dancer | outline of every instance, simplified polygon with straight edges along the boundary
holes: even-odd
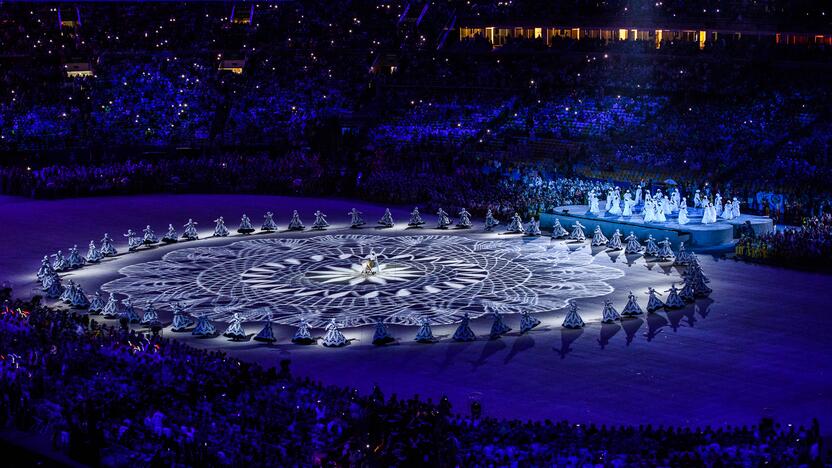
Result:
[[[49,256],[44,254],[41,265],[36,274],[36,277],[41,280],[54,274],[55,272],[49,260]]]
[[[530,314],[528,310],[524,310],[521,312],[520,327],[520,335],[524,334],[530,331],[536,327],[541,324],[540,320],[534,317]]]
[[[73,297],[76,289],[76,283],[71,279],[67,282],[69,283],[67,287],[65,287],[59,298],[60,302],[71,303]]]
[[[305,227],[300,219],[299,215],[297,210],[293,210],[292,216],[288,225],[288,229],[291,231],[301,231],[305,229]]]
[[[569,310],[566,315],[562,323],[562,327],[571,329],[584,328],[584,322],[578,313],[578,309],[577,304],[571,303],[569,306]]]
[[[395,341],[395,338],[390,334],[388,329],[386,325],[383,320],[380,318],[376,320],[375,329],[372,342],[374,345],[379,346],[385,345]]]
[[[245,214],[243,214],[237,232],[244,235],[250,234],[254,232],[255,230],[252,225],[249,217]]]
[[[675,258],[674,265],[688,265],[690,262],[690,254],[686,253],[685,245],[684,241],[681,240],[678,253]]]
[[[66,271],[69,267],[67,261],[61,250],[58,250],[57,253],[52,255],[54,258],[52,265],[53,270],[57,272]]]
[[[717,216],[721,216],[723,213],[723,200],[721,195],[718,191],[714,199],[714,205],[716,209],[716,212]]]
[[[464,342],[468,342],[473,341],[477,338],[474,333],[471,329],[469,325],[469,316],[467,312],[463,316],[461,322],[455,331],[452,337],[453,341]]]
[[[662,198],[661,203],[661,208],[665,217],[669,216],[671,215],[673,211],[672,209],[672,205],[669,198],[666,195]]]
[[[604,246],[608,244],[608,239],[603,233],[601,229],[600,225],[596,225],[591,242],[591,246],[595,247],[596,246]]]
[[[157,321],[158,323],[159,317],[157,312],[153,306],[152,302],[146,301],[145,308],[143,316],[139,324],[146,327],[150,326],[152,322]]]
[[[651,234],[649,234],[647,239],[645,243],[645,255],[652,256],[657,256],[659,252],[659,248]]]
[[[425,223],[420,214],[418,207],[414,207],[413,211],[411,211],[408,226],[413,227],[419,227]]]
[[[656,311],[665,307],[665,305],[657,296],[659,295],[654,288],[648,286],[648,293],[649,297],[646,309],[648,313],[652,313]]]
[[[317,209],[315,213],[314,212],[315,219],[311,228],[313,230],[323,230],[330,226],[326,219],[326,215]]]
[[[426,318],[422,318],[420,327],[414,339],[420,343],[434,343],[438,340],[433,336],[429,320]]]
[[[471,227],[472,223],[470,219],[471,214],[463,207],[458,213],[458,220],[456,224],[458,228],[462,228],[466,229]]]
[[[690,284],[694,295],[697,297],[706,297],[712,292],[711,288],[707,286],[707,279],[703,273],[699,264],[698,260],[694,255],[685,273],[685,285]]]
[[[277,341],[277,338],[275,337],[272,325],[271,314],[269,314],[268,318],[261,331],[256,334],[253,339],[259,342],[269,343],[273,343]]]
[[[485,230],[490,231],[496,226],[500,224],[499,220],[496,219],[493,215],[491,208],[488,208],[487,211],[485,221]]]
[[[618,216],[622,214],[622,210],[620,204],[620,195],[619,188],[616,187],[615,191],[610,191],[612,199],[612,204],[608,211],[611,215]]]
[[[654,210],[655,222],[664,223],[667,221],[666,216],[664,209],[661,204],[662,200],[658,199],[654,199]]]
[[[589,213],[593,215],[597,216],[601,214],[601,210],[600,210],[598,197],[593,188],[589,193],[588,197],[589,203]]]
[[[88,310],[90,315],[96,315],[100,314],[103,310],[106,304],[102,296],[100,291],[96,291],[89,305]]]
[[[214,326],[210,321],[205,314],[201,314],[197,319],[196,325],[191,333],[195,336],[203,338],[212,338],[218,336],[219,334]]]
[[[631,317],[641,315],[643,314],[642,308],[638,305],[636,296],[630,290],[628,297],[628,301],[621,313],[621,316],[626,317]]]
[[[722,211],[721,217],[725,220],[729,220],[733,219],[733,206],[731,202],[732,201],[726,201],[724,207]]]
[[[126,319],[128,323],[134,324],[140,322],[140,319],[138,315],[135,311],[133,306],[129,298],[126,298],[121,301],[122,305],[120,315],[122,318]]]
[[[358,228],[366,223],[365,222],[362,216],[363,213],[357,210],[356,208],[352,208],[348,214],[350,217],[350,228]]]
[[[107,302],[102,310],[102,314],[104,318],[112,319],[117,318],[119,314],[118,301],[115,297],[114,294],[110,293]]]
[[[679,292],[679,297],[685,302],[691,303],[695,301],[695,293],[693,287],[693,283],[686,280],[683,284],[683,286]]]
[[[85,293],[82,286],[79,284],[77,284],[74,293],[71,298],[70,303],[74,308],[82,309],[89,308],[90,302]]]
[[[640,253],[644,249],[639,242],[633,231],[632,230],[625,239],[626,243],[625,254],[636,254]]]
[[[656,219],[655,207],[654,202],[649,192],[645,196],[644,206],[642,213],[644,223],[653,223]]]
[[[624,207],[622,212],[622,216],[629,217],[633,215],[633,207],[635,206],[635,202],[632,197],[628,189],[624,195]]]
[[[675,287],[675,283],[673,283],[668,291],[664,291],[669,293],[665,306],[666,309],[676,309],[683,308],[685,305],[684,301],[680,298],[679,294],[679,290]]]
[[[94,240],[90,240],[88,247],[88,251],[85,258],[87,262],[92,263],[96,263],[100,262],[103,256],[95,244]]]
[[[445,229],[452,224],[451,220],[449,218],[447,213],[440,207],[437,213],[438,218],[437,225],[437,229]]]
[[[492,312],[493,316],[493,321],[492,326],[490,332],[490,339],[495,339],[511,331],[511,327],[510,327],[503,322],[501,314],[496,310]]]
[[[327,331],[322,341],[322,345],[326,347],[341,347],[346,345],[347,341],[343,334],[340,332],[334,319],[331,319],[330,323],[327,325],[326,329]]]
[[[738,218],[741,216],[740,207],[740,203],[736,197],[734,197],[732,203],[732,215],[734,219]]]
[[[660,261],[664,261],[669,260],[675,258],[675,254],[673,253],[669,239],[665,237],[666,238],[658,243],[659,249],[656,256]]]
[[[562,226],[559,219],[555,217],[555,221],[552,230],[551,239],[558,239],[563,238],[568,236],[570,234]]]
[[[390,212],[389,208],[386,208],[384,213],[382,217],[378,222],[379,225],[386,228],[392,228],[394,225],[391,212]]]
[[[68,250],[69,254],[66,259],[69,268],[73,269],[82,267],[86,264],[86,260],[82,257],[76,244]]]
[[[171,244],[177,242],[179,236],[172,224],[169,224],[168,230],[161,240],[165,244]]]
[[[622,245],[621,234],[619,230],[620,229],[616,229],[612,236],[607,244],[607,248],[611,250],[623,250],[624,248]]]
[[[678,208],[680,204],[681,198],[681,194],[678,188],[674,188],[673,192],[670,198],[671,207],[672,206]]]
[[[62,295],[64,291],[64,287],[62,286],[60,277],[55,273],[54,275],[46,277],[42,283],[43,288],[45,296],[52,299],[58,299]]]
[[[128,251],[134,251],[140,247],[143,243],[142,239],[137,236],[139,235],[132,230],[133,229],[128,229],[127,233],[122,236],[127,237],[128,245]]]
[[[184,332],[193,325],[193,320],[187,313],[181,303],[175,303],[172,305],[173,313],[173,319],[171,331],[176,332]]]
[[[616,322],[621,320],[621,317],[617,311],[614,307],[611,300],[605,300],[602,315],[602,323],[609,324]]]
[[[702,198],[700,193],[700,189],[695,191],[694,200],[694,208],[699,208],[703,207]]]
[[[185,228],[183,233],[182,238],[186,240],[196,240],[199,238],[198,233],[196,229],[196,226],[198,223],[189,218],[188,222],[183,226]]]
[[[572,231],[569,236],[569,239],[575,241],[581,241],[581,242],[585,241],[586,237],[583,229],[586,228],[580,222],[576,220]]]
[[[510,223],[507,227],[506,232],[509,233],[523,233],[523,224],[522,219],[519,214],[515,212]]]
[[[113,247],[112,239],[110,238],[108,233],[105,233],[103,237],[100,242],[101,243],[100,252],[103,257],[109,257],[117,255],[117,250]]]
[[[311,334],[309,330],[307,322],[303,319],[301,319],[298,328],[294,334],[291,341],[296,344],[304,345],[308,345],[313,344],[316,340],[312,338]]]
[[[149,224],[143,231],[143,241],[142,241],[144,245],[152,245],[158,243],[159,241],[157,237]]]
[[[683,225],[688,224],[689,220],[687,208],[687,202],[685,198],[682,198],[680,203],[678,217],[678,224]]]
[[[274,212],[268,211],[264,216],[264,220],[261,227],[261,231],[268,232],[274,232],[278,230],[278,226],[274,220]]]
[[[541,235],[541,231],[539,227],[539,223],[533,216],[526,224],[524,228],[524,236],[532,236],[536,237]]]
[[[215,224],[215,228],[213,233],[213,237],[227,237],[230,233],[228,229],[224,223],[224,219],[221,215],[220,217],[214,220]]]
[[[230,323],[223,335],[224,336],[232,339],[232,341],[237,341],[246,338],[245,332],[242,326],[242,323],[244,319],[239,313],[234,313]]]
[[[701,223],[704,224],[711,224],[717,222],[716,213],[715,209],[706,198],[702,203],[703,209],[703,215]]]

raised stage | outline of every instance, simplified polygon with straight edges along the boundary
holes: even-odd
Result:
[[[541,213],[540,218],[541,228],[550,230],[557,218],[566,230],[570,230],[577,219],[586,227],[587,236],[590,237],[597,224],[608,237],[618,228],[625,237],[631,230],[642,240],[650,235],[659,240],[667,237],[672,243],[674,248],[678,248],[679,242],[684,241],[687,246],[703,248],[728,247],[739,236],[740,228],[748,222],[757,236],[774,230],[773,219],[764,216],[742,215],[739,218],[727,221],[721,219],[711,224],[701,224],[702,209],[689,209],[689,223],[684,225],[678,224],[675,214],[663,223],[644,223],[640,213],[627,217],[610,215],[596,216],[588,212],[588,205],[566,205],[558,207],[551,213]]]

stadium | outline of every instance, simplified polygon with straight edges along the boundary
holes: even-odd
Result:
[[[824,466],[830,463],[832,349],[828,341],[832,249],[832,90],[828,77],[832,54],[832,11],[824,1],[682,2],[479,1],[332,2],[287,0],[271,2],[0,2],[0,284],[0,440],[11,466],[675,466]]]

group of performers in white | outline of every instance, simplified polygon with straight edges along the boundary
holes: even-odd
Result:
[[[649,286],[646,291],[647,299],[646,305],[643,309],[636,295],[631,290],[621,313],[616,309],[612,301],[604,300],[600,322],[605,324],[619,322],[627,318],[667,310],[679,309],[698,298],[707,297],[712,291],[696,256],[685,252],[682,245],[676,263],[685,265],[682,289],[677,288],[675,283],[671,285],[664,300],[659,297],[664,295]],[[102,291],[96,291],[91,301],[87,298],[81,286],[69,279],[67,287],[62,287],[57,299],[77,309],[86,309],[90,315],[99,315],[107,319],[117,319],[146,328],[160,330],[164,326],[153,302],[146,301],[141,318],[128,297],[119,301],[111,292],[105,301]],[[175,302],[170,304],[172,315],[171,331],[179,333],[188,332],[195,336],[206,338],[218,337],[220,333],[204,313],[194,318],[181,303]],[[291,341],[296,344],[310,345],[319,342],[326,347],[339,347],[347,345],[349,341],[340,330],[338,323],[333,317],[326,326],[324,336],[314,338],[306,320],[301,317]],[[233,314],[222,335],[235,341],[252,339],[259,342],[272,343],[277,342],[270,314],[259,333],[247,333],[243,325],[246,319],[245,315],[239,312]],[[479,339],[471,328],[468,312],[462,312],[459,324],[451,337],[453,341],[467,342]],[[497,339],[512,331],[499,311],[491,310],[492,323],[486,339]],[[562,328],[583,328],[586,324],[579,312],[578,304],[571,302],[561,323]],[[372,341],[373,345],[385,345],[396,341],[383,320],[377,318]],[[434,343],[440,341],[433,335],[430,320],[422,318],[414,340],[421,343]],[[38,273],[45,290],[52,288],[57,274],[46,258]],[[519,335],[526,334],[540,325],[541,321],[526,311],[522,311],[519,320]]]
[[[69,280],[65,286],[58,273],[101,261],[118,254],[112,238],[106,232],[98,245],[91,240],[85,257],[75,244],[65,256],[60,250],[51,257],[45,255],[36,276],[46,296],[109,319],[117,319],[152,329],[162,329],[162,323],[153,302],[144,303],[144,314],[139,316],[129,298],[119,300],[111,293],[105,297],[101,291],[96,291],[90,300],[81,285]],[[640,254],[685,267],[682,289],[671,284],[664,301],[659,298],[662,294],[649,287],[646,312],[679,308],[699,297],[709,296],[711,290],[694,253],[686,251],[684,242],[680,243],[678,253],[674,253],[668,237],[658,242],[650,235],[642,244],[632,231],[625,238],[618,228],[607,238],[599,224],[592,233],[591,246],[623,251],[627,254]],[[140,233],[129,229],[125,235],[129,252],[144,246],[198,239],[197,223],[189,218],[180,236],[171,223],[162,239],[158,238],[149,224]],[[171,330],[175,332],[189,332],[200,337],[216,337],[219,333],[206,315],[192,317],[181,303],[173,303],[169,305],[172,312]],[[302,318],[291,342],[302,344],[316,343],[319,339],[325,347],[339,347],[348,344],[335,319],[330,321],[322,338],[313,338],[307,322]],[[679,206],[681,215],[685,208],[685,200],[676,189],[670,196],[645,193],[645,204],[658,216]],[[601,322],[608,323],[643,314],[636,296],[631,292],[620,314],[609,300],[604,302]],[[470,213],[463,208],[458,212],[455,224],[449,214],[440,208],[437,213],[437,229],[446,229],[454,225],[462,230],[473,226]],[[551,238],[582,242],[586,240],[585,227],[577,220],[568,232],[556,218]],[[506,232],[537,236],[541,235],[539,223],[534,217],[525,223],[516,212],[507,225]],[[245,340],[249,338],[242,326],[246,316],[235,312],[223,335],[233,340]],[[477,338],[470,327],[468,313],[463,313],[460,324],[451,338],[456,341],[470,341]],[[488,337],[495,340],[512,330],[498,311],[492,311],[493,322]],[[585,325],[575,303],[571,303],[561,326],[567,328],[579,328]],[[395,341],[383,320],[378,320],[372,343],[382,345]],[[363,274],[373,275],[381,272],[379,257],[372,249],[363,260]],[[429,343],[439,341],[433,336],[429,320],[423,318],[415,338],[416,342]],[[520,316],[519,333],[524,335],[542,322],[524,311]],[[262,330],[254,336],[253,340],[270,343],[276,341],[270,317]],[[230,234],[222,216],[214,220],[213,237],[224,237]],[[262,232],[276,232],[278,228],[272,212],[266,212],[261,228]],[[242,235],[252,234],[255,230],[249,217],[243,213],[237,232]],[[641,196],[640,186],[634,198],[625,192],[622,214],[630,212]],[[714,205],[697,193],[693,201],[708,212],[722,202],[718,193]],[[330,226],[324,213],[316,211],[311,229],[322,230]],[[363,213],[354,208],[348,213],[352,229],[364,225]],[[619,200],[618,189],[608,192],[606,210],[614,214]],[[720,216],[738,216],[739,204],[736,199],[726,203]],[[408,227],[422,227],[425,223],[417,207],[410,214]],[[295,209],[288,224],[289,231],[306,229]],[[490,231],[500,224],[489,209],[485,219],[485,229]],[[378,224],[393,227],[392,214],[387,208]],[[590,193],[590,209],[597,209],[599,203],[595,193]]]
[[[130,324],[137,324],[145,328],[160,330],[163,326],[158,312],[152,302],[146,301],[141,319],[129,298],[118,300],[111,292],[106,299],[101,291],[96,291],[92,299],[88,299],[81,285],[70,279],[65,287],[61,285],[61,280],[48,257],[44,257],[37,276],[46,294],[77,309],[86,309],[91,315],[100,315],[107,319],[118,319]],[[663,295],[651,287],[646,290],[647,302],[644,310],[648,313],[681,308],[701,297],[707,297],[711,292],[708,279],[704,274],[695,254],[686,252],[682,242],[674,263],[687,267],[682,275],[683,285],[681,289],[672,284],[666,292],[668,296],[664,301],[658,297]],[[208,338],[221,335],[205,314],[193,318],[181,303],[171,303],[172,316],[171,331],[176,332],[190,332],[196,336]],[[314,338],[307,323],[302,317],[291,342],[298,344],[313,344],[318,342],[327,347],[341,347],[350,343],[341,331],[335,319],[330,320],[322,337]],[[273,330],[270,316],[258,334],[246,334],[243,325],[245,315],[234,313],[223,335],[234,341],[246,340],[252,337],[256,341],[271,343],[277,341]],[[609,299],[604,302],[601,318],[601,323],[610,323],[645,314],[636,296],[631,290],[626,304],[620,314]],[[453,341],[472,341],[478,338],[471,328],[469,315],[466,311],[461,317],[461,321],[452,336]],[[492,314],[492,326],[486,338],[495,340],[513,330],[495,309]],[[586,325],[579,313],[577,304],[571,302],[560,326],[566,328],[580,328]],[[383,345],[396,341],[382,320],[377,320],[372,344]],[[433,343],[440,341],[433,336],[430,321],[423,318],[414,340],[421,343]],[[537,327],[542,322],[524,310],[520,315],[519,334],[525,334]],[[366,258],[367,269],[375,270],[379,268],[378,258],[372,250]],[[659,242],[658,252],[670,249],[669,241]],[[615,232],[608,243],[620,238],[620,232]],[[599,229],[595,231],[593,241],[603,236]],[[632,234],[627,238],[628,245],[633,242]]]
[[[600,196],[594,189],[589,191],[588,198],[589,214],[602,217],[608,214],[614,217],[630,217],[635,215],[639,206],[644,223],[664,223],[675,216],[678,224],[684,225],[690,222],[687,199],[682,196],[678,188],[674,188],[670,194],[663,194],[660,188],[653,193],[640,185],[636,188],[634,196],[628,189],[621,195],[621,189],[617,187],[608,190],[605,196],[603,210],[600,204]],[[696,190],[693,199],[693,208],[702,210],[702,224],[709,224],[716,223],[720,218],[727,221],[737,218],[741,215],[739,202],[736,197],[723,199],[719,192],[712,199],[703,195],[700,190]]]

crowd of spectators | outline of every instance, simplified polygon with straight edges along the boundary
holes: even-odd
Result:
[[[141,9],[132,5],[89,4],[72,7],[11,5],[0,11],[0,152],[0,189],[5,193],[49,197],[170,191],[283,193],[355,196],[398,203],[480,211],[490,207],[505,216],[516,210],[530,215],[576,199],[569,193],[573,177],[623,186],[644,180],[649,184],[672,179],[688,190],[705,187],[737,195],[751,211],[771,215],[778,223],[799,224],[802,218],[828,212],[832,171],[829,158],[832,96],[819,80],[816,56],[803,56],[799,45],[759,61],[761,41],[684,42],[616,41],[556,39],[544,52],[521,42],[481,54],[477,41],[430,48],[402,23],[405,4],[313,1],[287,2],[232,9],[224,4],[158,4]],[[663,14],[691,14],[678,2],[648,6],[616,2],[600,7],[578,2],[578,11],[643,16],[645,9]],[[521,15],[533,2],[476,2],[468,3],[460,13]],[[791,17],[796,9],[814,16],[818,11],[813,1],[788,9],[781,1],[771,0],[749,9],[758,17]],[[89,62],[94,76],[69,79],[63,65],[77,60]],[[241,74],[217,70],[224,59],[244,60]],[[705,15],[736,17],[726,5]],[[176,152],[181,146],[194,150],[187,158]],[[430,15],[453,10],[436,5]]]
[[[812,217],[805,220],[801,226],[779,230],[760,236],[745,235],[739,240],[735,248],[736,253],[739,258],[760,262],[804,268],[813,268],[828,269],[830,260],[832,260],[832,214],[827,213],[820,217]]]
[[[701,465],[806,465],[820,462],[821,450],[817,420],[809,427],[781,426],[765,419],[760,425],[692,428],[578,425],[565,422],[502,420],[487,417],[482,408],[472,406],[470,415],[452,411],[452,403],[445,398],[434,404],[430,399],[385,397],[377,387],[370,395],[291,377],[289,361],[282,361],[279,369],[243,362],[219,352],[197,349],[178,341],[97,322],[88,315],[43,307],[37,297],[30,302],[11,301],[9,289],[4,291],[0,322],[0,425],[7,430],[27,431],[52,441],[51,450],[64,452],[78,461],[98,465],[252,466],[433,464],[438,466],[577,465],[587,464],[684,466]],[[38,450],[48,452],[46,443]]]

